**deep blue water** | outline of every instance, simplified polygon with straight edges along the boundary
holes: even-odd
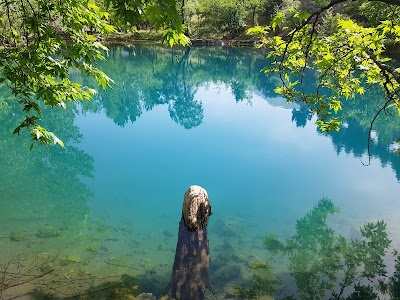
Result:
[[[271,232],[286,238],[293,235],[296,220],[303,216],[323,197],[329,197],[341,209],[341,213],[327,220],[336,231],[349,239],[358,234],[358,228],[368,221],[385,219],[393,248],[400,248],[399,229],[400,202],[399,198],[400,158],[392,152],[398,119],[386,117],[378,122],[374,134],[371,165],[366,168],[368,121],[374,113],[352,103],[345,104],[344,126],[340,132],[323,134],[316,129],[315,120],[303,107],[287,103],[272,91],[279,83],[276,76],[264,74],[258,71],[268,63],[263,52],[254,49],[196,48],[189,51],[140,46],[126,48],[112,47],[107,60],[100,65],[116,83],[112,89],[99,92],[91,102],[71,106],[65,111],[45,110],[46,125],[67,143],[64,149],[56,146],[46,149],[38,145],[30,152],[27,138],[10,135],[18,120],[19,109],[10,103],[0,113],[1,128],[0,151],[1,204],[0,217],[0,264],[5,264],[15,254],[45,252],[56,259],[51,262],[57,282],[67,282],[77,272],[82,276],[119,278],[123,273],[135,277],[142,290],[159,294],[168,281],[173,262],[184,191],[192,184],[202,185],[208,192],[213,211],[208,228],[211,252],[211,278],[220,292],[232,285],[249,282],[248,262],[255,258],[264,259],[267,255],[260,238]],[[78,287],[61,291],[44,284],[46,276],[35,285],[42,293],[65,294],[81,291]],[[373,109],[380,97],[379,91],[372,91],[362,99]],[[74,79],[85,83],[86,79],[76,74]],[[223,259],[234,253],[237,261]],[[25,288],[8,293],[26,292]],[[16,117],[10,120],[10,111]],[[28,295],[25,299],[38,299]]]

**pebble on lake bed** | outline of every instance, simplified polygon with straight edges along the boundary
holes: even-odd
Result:
[[[39,228],[38,232],[36,234],[37,237],[42,238],[51,238],[60,236],[61,234],[60,230],[54,227],[50,226],[46,226],[46,227]]]

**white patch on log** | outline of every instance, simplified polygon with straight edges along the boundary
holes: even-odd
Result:
[[[211,213],[211,207],[209,202],[208,197],[207,191],[203,188],[196,185],[192,185],[185,193],[184,197],[184,201],[183,205],[182,212],[186,227],[191,231],[195,231],[202,227],[207,225],[207,220]]]

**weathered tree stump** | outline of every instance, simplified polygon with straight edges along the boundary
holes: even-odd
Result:
[[[179,300],[191,300],[204,299],[205,292],[207,288],[212,290],[208,275],[209,265],[209,243],[207,235],[207,228],[208,218],[211,214],[211,207],[206,190],[199,186],[193,185],[185,192],[181,219],[179,225],[178,239],[170,286],[172,293],[172,297]]]

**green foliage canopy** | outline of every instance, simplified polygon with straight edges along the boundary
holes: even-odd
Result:
[[[244,10],[245,8],[241,1],[237,0],[233,1],[229,0],[216,0],[214,1],[207,1],[204,5],[203,14],[207,16],[207,19],[211,26],[221,32],[233,35],[238,35],[244,27]]]
[[[25,114],[24,118],[13,132],[19,134],[24,127],[29,129],[33,139],[47,145],[53,142],[64,145],[54,134],[38,124],[43,105],[54,107],[66,107],[66,101],[82,99],[89,99],[96,91],[70,81],[69,74],[71,69],[76,69],[83,73],[96,79],[99,85],[105,87],[111,84],[111,79],[104,73],[94,66],[95,59],[104,59],[102,51],[107,49],[98,42],[96,37],[84,30],[89,27],[93,27],[105,34],[113,31],[113,27],[107,23],[108,14],[97,6],[92,0],[74,1],[43,1],[22,0],[10,2],[6,1],[1,3],[0,24],[0,65],[1,71],[0,82],[8,86],[16,99],[23,108]]]
[[[96,60],[104,60],[104,52],[108,49],[100,43],[99,37],[109,34],[115,30],[113,23],[117,25],[132,26],[145,16],[156,29],[166,25],[171,29],[166,31],[164,37],[171,45],[175,43],[187,44],[188,40],[183,33],[184,28],[178,14],[174,0],[152,1],[143,0],[120,1],[116,0],[103,3],[103,7],[112,7],[114,20],[110,20],[110,14],[94,0],[67,0],[63,1],[51,0],[47,1],[39,0],[21,0],[11,1],[5,0],[0,3],[0,84],[6,85],[11,91],[15,99],[23,108],[24,116],[13,132],[19,135],[24,128],[29,130],[33,141],[37,141],[46,145],[57,143],[63,146],[63,142],[54,134],[38,124],[45,106],[66,108],[66,102],[92,98],[97,90],[70,80],[70,73],[76,70],[89,77],[94,78],[98,85],[104,89],[112,84],[112,80],[96,66]]]

